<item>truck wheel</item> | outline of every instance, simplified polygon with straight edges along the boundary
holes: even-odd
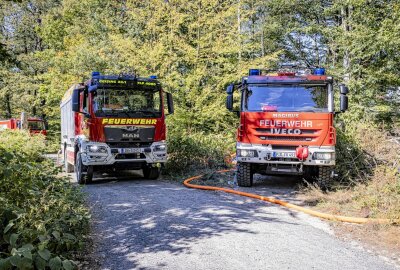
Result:
[[[143,174],[144,178],[152,180],[157,180],[160,174],[160,169],[157,167],[144,167],[143,170]]]
[[[253,174],[250,163],[246,163],[238,162],[237,165],[237,180],[238,186],[243,187],[251,187],[253,184]]]
[[[332,168],[328,166],[320,166],[318,169],[318,173],[317,182],[318,186],[323,190],[328,190],[331,186],[333,178],[332,175]]]
[[[64,165],[65,171],[66,173],[70,173],[74,172],[74,166],[72,164],[68,163],[67,158],[67,152],[65,147],[64,152]]]
[[[87,184],[92,182],[93,176],[93,166],[87,166],[83,165],[80,151],[79,153],[78,151],[75,165],[75,169],[77,181],[80,184]]]

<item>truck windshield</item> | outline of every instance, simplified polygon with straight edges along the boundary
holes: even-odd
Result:
[[[93,109],[96,115],[102,117],[106,116],[125,117],[134,117],[138,116],[143,117],[161,117],[161,106],[160,91],[157,89],[135,90],[137,89],[98,89],[93,98]]]
[[[28,119],[28,129],[31,130],[42,130],[46,129],[44,127],[44,123],[41,121],[29,121]]]
[[[255,86],[250,85],[244,93],[244,110],[248,111],[281,112],[328,112],[328,91],[326,86],[317,86],[295,85],[279,85],[273,86],[269,85]]]

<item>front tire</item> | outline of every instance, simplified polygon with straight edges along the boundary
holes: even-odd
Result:
[[[252,170],[251,165],[250,163],[246,163],[238,162],[237,167],[237,182],[238,186],[243,187],[251,187],[253,184],[253,174]]]
[[[329,189],[331,187],[333,179],[332,172],[332,168],[328,166],[322,166],[318,167],[318,172],[317,183],[320,188],[325,191]]]
[[[159,178],[160,174],[160,169],[157,167],[144,167],[143,170],[143,175],[145,179],[155,180]]]
[[[93,178],[93,166],[87,166],[83,165],[82,161],[81,154],[82,153],[78,152],[76,158],[75,169],[77,181],[80,185],[91,183]]]

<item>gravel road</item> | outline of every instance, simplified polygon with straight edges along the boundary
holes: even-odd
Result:
[[[224,193],[188,189],[177,183],[162,180],[156,181],[144,180],[137,176],[131,174],[123,176],[102,178],[85,187],[94,216],[94,239],[96,248],[94,256],[101,259],[101,266],[93,266],[94,269],[214,269],[397,269],[382,258],[374,255],[354,244],[345,242],[335,237],[326,223],[306,215],[290,211],[284,208],[254,200]],[[279,194],[290,199],[293,183],[286,181],[264,181],[257,183],[251,190],[263,195]]]

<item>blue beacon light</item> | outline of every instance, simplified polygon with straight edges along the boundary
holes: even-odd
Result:
[[[249,76],[257,76],[261,75],[261,70],[257,69],[250,69],[249,72]]]
[[[93,71],[92,73],[92,77],[99,76],[100,76],[100,72],[96,71]]]
[[[148,77],[151,79],[157,79],[157,76],[156,75],[152,75]]]
[[[318,76],[325,75],[325,68],[315,68],[313,73],[315,74],[313,75],[320,75]]]

